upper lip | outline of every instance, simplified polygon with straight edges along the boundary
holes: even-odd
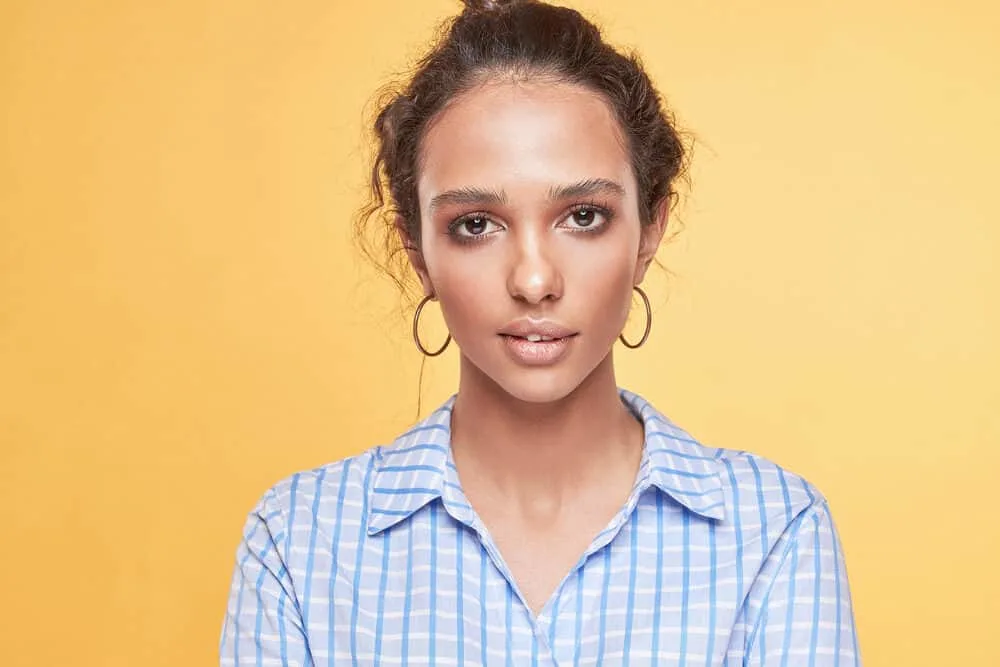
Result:
[[[556,322],[548,320],[535,320],[528,318],[522,318],[511,322],[502,328],[499,332],[502,335],[525,337],[529,335],[536,335],[551,338],[564,338],[577,333]]]

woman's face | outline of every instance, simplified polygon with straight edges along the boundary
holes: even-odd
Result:
[[[571,393],[604,362],[610,370],[611,349],[628,316],[633,286],[640,283],[662,236],[666,217],[661,213],[652,225],[640,226],[636,185],[624,141],[611,111],[600,96],[579,86],[548,81],[489,83],[459,97],[438,116],[425,135],[421,149],[418,188],[421,222],[421,252],[410,255],[426,293],[438,297],[447,325],[463,356],[463,381],[491,381],[516,398],[531,402],[555,401]]]

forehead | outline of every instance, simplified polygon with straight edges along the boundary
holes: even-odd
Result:
[[[604,99],[598,94],[577,85],[540,81],[504,82],[486,83],[460,96],[441,112],[426,132],[421,145],[418,187],[422,206],[435,192],[458,187],[477,186],[528,187],[534,184],[547,189],[555,183],[574,182],[591,178],[606,178],[620,182],[631,190],[630,165],[619,125]]]

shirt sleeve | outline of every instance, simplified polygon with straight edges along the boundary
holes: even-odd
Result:
[[[839,536],[825,500],[821,500],[803,514],[790,531],[782,537],[772,551],[764,570],[773,573],[760,600],[756,624],[747,637],[746,664],[755,667],[861,667],[846,568]]]
[[[249,515],[236,554],[236,561],[220,644],[220,666],[225,667],[272,665],[303,667],[312,665],[296,596],[283,554],[286,537],[286,526],[283,514],[269,491]]]

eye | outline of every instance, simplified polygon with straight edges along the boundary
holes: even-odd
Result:
[[[500,226],[482,214],[474,214],[458,219],[449,226],[449,232],[453,235],[464,241],[475,240],[486,235]]]
[[[609,211],[601,207],[590,205],[583,205],[574,209],[566,219],[566,223],[569,228],[580,231],[595,231],[605,226],[608,222],[611,216]]]

